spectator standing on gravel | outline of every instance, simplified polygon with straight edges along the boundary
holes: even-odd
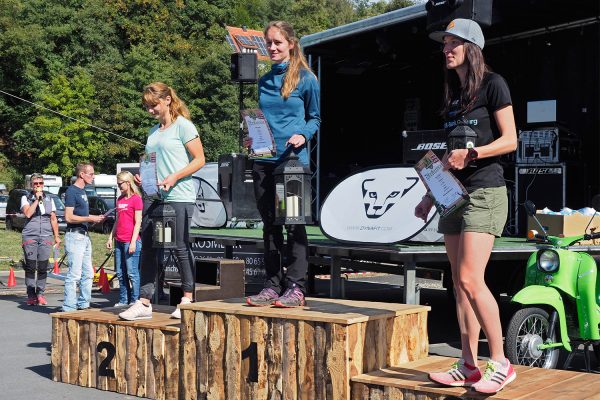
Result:
[[[21,210],[27,218],[22,234],[22,244],[25,261],[25,281],[27,289],[27,305],[47,305],[47,301],[44,295],[46,283],[49,259],[53,245],[58,246],[61,242],[56,214],[56,206],[52,198],[43,193],[44,183],[43,174],[35,173],[31,177],[32,193],[22,196],[21,203]]]
[[[121,307],[134,304],[139,298],[140,290],[140,256],[142,246],[140,236],[140,231],[142,220],[143,203],[139,189],[134,180],[134,176],[128,171],[121,171],[117,176],[117,184],[121,193],[116,203],[116,219],[106,244],[107,249],[112,249],[114,237],[114,253],[116,273],[118,278],[120,291],[119,300],[115,307]]]
[[[88,227],[88,223],[101,223],[104,219],[104,215],[89,215],[89,203],[84,187],[93,183],[95,174],[93,164],[85,162],[77,164],[75,171],[76,180],[67,190],[65,194],[65,218],[67,222],[67,227],[65,235],[65,250],[68,262],[68,271],[65,281],[62,311],[71,311],[79,309],[86,309],[90,307],[91,293],[93,281],[92,248]],[[79,296],[77,296],[77,287],[79,287]]]

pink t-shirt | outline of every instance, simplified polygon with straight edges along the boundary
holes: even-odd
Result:
[[[115,232],[115,239],[121,242],[130,242],[131,240],[135,224],[135,210],[143,210],[143,202],[140,196],[136,194],[134,194],[129,198],[122,196],[117,199],[117,205],[116,209],[117,213],[117,220]]]

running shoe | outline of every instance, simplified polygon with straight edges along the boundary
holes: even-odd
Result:
[[[464,359],[460,359],[451,365],[451,368],[446,372],[429,373],[429,379],[432,381],[446,386],[459,387],[464,387],[471,386],[479,381],[482,377],[480,370],[476,367],[472,369],[465,365]]]
[[[44,295],[43,294],[39,294],[38,296],[37,294],[37,304],[42,305],[47,305],[48,303]]]
[[[488,394],[492,394],[501,390],[508,384],[516,379],[516,373],[507,358],[504,364],[492,360],[488,360],[483,376],[479,381],[472,386],[473,389],[478,392]]]
[[[177,307],[174,312],[171,313],[171,317],[177,319],[181,319],[181,311],[179,307]],[[191,304],[192,302],[192,300],[187,297],[182,297],[180,303],[181,304]]]
[[[138,299],[134,304],[126,310],[120,313],[119,317],[125,320],[129,320],[131,321],[145,319],[152,319],[152,304],[145,305]]]
[[[263,288],[261,292],[256,295],[250,296],[246,298],[247,305],[260,307],[267,306],[273,304],[273,302],[279,298],[279,296],[273,289],[269,288]]]
[[[304,306],[305,304],[305,300],[304,295],[300,289],[296,286],[295,286],[286,290],[283,295],[273,302],[273,306],[281,308],[290,308]]]

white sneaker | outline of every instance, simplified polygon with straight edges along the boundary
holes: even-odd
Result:
[[[139,299],[134,304],[125,311],[121,312],[119,315],[120,318],[127,320],[134,321],[132,320],[151,319],[152,317],[152,305],[150,304],[147,306],[143,304]]]
[[[179,307],[178,306],[172,314],[171,312],[171,317],[177,319],[181,319],[181,311]],[[191,304],[192,302],[192,300],[187,297],[182,297],[180,304]]]
[[[125,303],[121,303],[119,302],[114,305],[115,308],[121,308],[126,307],[129,305]],[[133,303],[132,304],[133,306]]]

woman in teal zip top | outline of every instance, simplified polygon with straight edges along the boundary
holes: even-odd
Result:
[[[305,281],[308,265],[308,243],[305,225],[286,225],[287,245],[284,245],[282,226],[273,225],[275,209],[274,179],[273,174],[275,168],[291,154],[296,154],[305,165],[309,165],[308,142],[319,128],[320,124],[319,98],[320,94],[317,78],[312,72],[303,54],[297,38],[291,25],[284,21],[273,21],[268,24],[264,31],[267,47],[272,63],[272,69],[259,80],[259,106],[268,122],[274,137],[277,154],[273,157],[255,161],[253,169],[254,189],[258,207],[263,223],[264,257],[267,276],[263,290],[258,294],[247,298],[247,304],[255,306],[297,307],[305,305]],[[285,275],[283,269],[284,265],[286,269]]]

